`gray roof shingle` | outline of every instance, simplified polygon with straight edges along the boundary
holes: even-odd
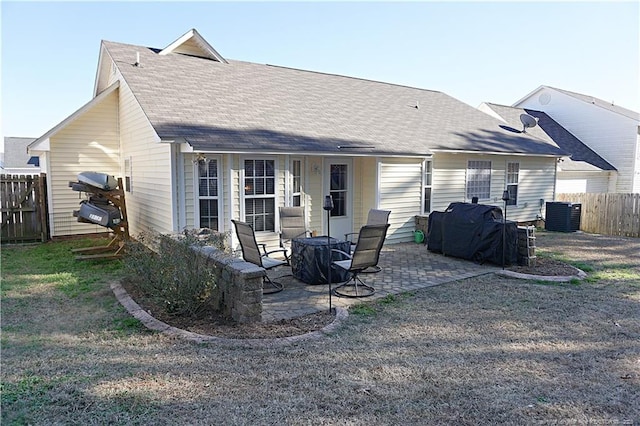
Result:
[[[488,106],[500,116],[510,125],[517,128],[518,130],[522,129],[519,118],[521,113],[526,113],[538,119],[538,126],[527,129],[527,133],[529,133],[556,145],[561,149],[570,155],[570,161],[565,161],[562,166],[562,170],[594,170],[594,167],[601,170],[617,170],[613,166],[595,152],[545,113],[540,111],[487,103]]]
[[[563,155],[557,146],[540,139],[507,131],[500,127],[501,122],[441,92],[317,72],[231,60],[227,64],[206,59],[179,54],[158,55],[157,49],[104,41],[104,45],[160,137],[166,140],[183,138],[197,151],[236,152],[240,151],[340,153],[382,155],[429,155],[434,150],[445,150],[532,154],[537,155]],[[137,51],[140,55],[141,67],[134,66]]]

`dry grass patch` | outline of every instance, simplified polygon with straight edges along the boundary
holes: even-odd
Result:
[[[599,279],[579,285],[545,285],[490,275],[435,287],[354,308],[346,323],[331,336],[290,346],[250,348],[239,345],[194,344],[139,329],[120,308],[104,280],[94,280],[87,291],[76,296],[53,285],[49,294],[37,292],[32,299],[19,297],[34,282],[20,279],[21,274],[40,274],[44,272],[10,267],[3,247],[2,350],[2,424],[280,424],[373,425],[406,424],[632,424],[640,419],[640,300],[638,240],[605,240],[578,234],[539,236],[539,242],[573,260],[591,264]],[[609,279],[605,272],[613,270],[626,272]],[[101,268],[86,264],[96,278]],[[84,272],[75,272],[82,286]],[[585,249],[601,243],[601,249]],[[5,277],[12,284],[5,290]],[[32,309],[40,311],[33,320]]]

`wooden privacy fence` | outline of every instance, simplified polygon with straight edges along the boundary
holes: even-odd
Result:
[[[33,241],[40,241],[45,242],[48,238],[46,188],[46,179],[45,174],[37,175],[12,175],[0,174],[0,199],[2,216],[1,235],[1,243],[11,243]]]
[[[585,232],[616,236],[640,237],[640,193],[563,193],[556,196],[556,201],[576,203],[581,204],[581,216],[580,229]]]

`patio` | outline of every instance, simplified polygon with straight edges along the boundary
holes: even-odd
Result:
[[[449,282],[482,275],[498,270],[500,267],[490,264],[480,265],[470,261],[445,256],[428,251],[426,245],[413,243],[402,243],[383,247],[379,262],[382,272],[362,275],[363,280],[377,289],[374,295],[366,298],[348,298],[332,295],[332,305],[346,308],[354,304],[383,298],[389,295],[413,291]],[[310,285],[298,280],[291,275],[285,275],[289,272],[285,266],[269,271],[269,277],[284,283],[284,291],[263,296],[263,321],[274,321],[302,316],[328,309],[329,305],[328,285]]]

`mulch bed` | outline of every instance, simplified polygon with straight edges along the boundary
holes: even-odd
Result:
[[[207,313],[199,317],[186,317],[167,314],[164,309],[143,293],[137,288],[134,282],[124,279],[121,284],[133,300],[152,316],[161,321],[174,327],[184,330],[205,335],[229,338],[263,338],[261,339],[295,336],[318,330],[333,322],[336,313],[331,313],[327,310],[295,318],[277,321],[248,324],[240,324],[217,313]]]
[[[549,258],[537,258],[532,266],[513,266],[507,269],[516,272],[526,274],[546,276],[577,276],[579,271],[575,268],[563,262]]]

